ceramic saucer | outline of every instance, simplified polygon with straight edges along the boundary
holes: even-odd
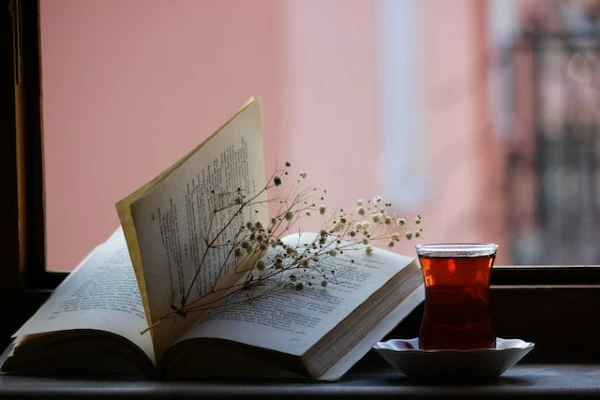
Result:
[[[419,339],[393,339],[383,342],[376,343],[372,348],[377,352],[389,363],[410,378],[429,380],[468,380],[495,379],[519,361],[534,348],[534,343],[524,341],[520,339],[496,339],[496,348],[492,349],[464,350],[420,350],[419,345]]]

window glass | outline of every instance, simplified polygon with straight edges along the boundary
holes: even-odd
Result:
[[[42,56],[48,270],[70,270],[96,245],[106,239],[119,222],[113,205],[205,139],[252,94],[263,98],[266,165],[269,171],[287,160],[308,173],[313,185],[327,189],[329,206],[351,207],[357,199],[381,195],[407,218],[423,215],[423,242],[489,241],[500,244],[497,264],[600,264],[600,248],[594,240],[600,236],[600,189],[598,127],[598,19],[600,8],[598,1],[492,0],[477,2],[462,0],[405,0],[401,1],[293,0],[175,0],[167,3],[157,0],[41,0]],[[396,250],[414,255],[413,243],[407,242]]]

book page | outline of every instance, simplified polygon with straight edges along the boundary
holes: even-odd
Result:
[[[122,230],[119,228],[109,239],[91,252],[54,292],[52,296],[41,307],[12,337],[61,331],[90,329],[110,332],[124,337],[137,345],[154,361],[153,346],[149,335],[141,336],[140,331],[146,328],[147,324],[140,295]]]
[[[211,292],[217,281],[225,285],[234,283],[240,276],[234,276],[235,258],[227,256],[227,249],[223,245],[238,231],[240,226],[250,220],[261,221],[265,226],[267,221],[266,193],[261,194],[255,201],[263,203],[255,207],[233,207],[215,214],[214,210],[232,202],[232,194],[241,193],[249,199],[257,195],[266,186],[263,154],[261,109],[260,100],[250,102],[216,133],[152,187],[145,190],[144,194],[130,203],[131,221],[134,225],[139,257],[138,273],[141,267],[150,324],[172,313],[173,309],[180,306],[183,298],[188,298],[186,305]],[[183,318],[178,316],[155,327],[152,331],[157,358],[194,322],[194,314]],[[199,276],[192,286],[199,265],[202,265]]]
[[[351,258],[346,256],[329,257],[322,261],[335,272],[338,282],[324,288],[319,285],[320,281],[316,281],[316,285],[306,286],[302,290],[286,289],[277,291],[260,298],[232,306],[215,308],[208,312],[182,337],[181,341],[194,338],[216,338],[230,340],[298,356],[302,355],[372,295],[402,269],[413,263],[414,259],[379,249],[374,249],[373,254],[368,256],[361,250],[346,250],[344,254],[351,254]],[[298,234],[285,237],[284,242],[292,245],[299,242]],[[311,241],[314,234],[304,233],[301,240]],[[239,292],[240,301],[247,293]],[[263,290],[268,290],[267,284]]]

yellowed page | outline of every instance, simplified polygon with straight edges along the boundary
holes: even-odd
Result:
[[[154,354],[151,339],[148,335],[142,336],[138,333],[147,327],[143,306],[122,231],[118,229],[105,243],[97,247],[67,278],[54,292],[48,300],[13,336],[20,340],[27,335],[34,335],[53,332],[75,330],[96,330],[110,332],[124,337],[137,345],[154,361]]]
[[[131,204],[142,197],[156,186],[187,160],[204,146],[204,144],[219,134],[220,131],[232,120],[236,118],[239,114],[256,101],[252,96],[232,118],[204,142],[199,145],[167,169],[162,172],[149,182],[144,185],[125,198],[116,203],[116,207],[125,236],[127,244],[142,298],[146,315],[150,326],[151,322],[151,316],[149,310],[149,304],[147,298],[147,293],[136,231],[131,212]]]
[[[173,311],[171,305],[179,306],[183,297],[187,294],[205,248],[211,211],[219,201],[221,193],[239,189],[249,199],[265,187],[265,180],[262,136],[261,101],[251,99],[236,115],[200,146],[154,180],[117,204],[144,299],[150,325]],[[208,258],[202,264],[202,272],[189,297],[188,304],[209,292],[216,279],[233,279],[233,257],[229,260],[225,271],[218,272],[225,258],[223,251],[210,251]],[[152,331],[157,358],[195,321],[195,314],[184,318],[178,317],[155,327]],[[261,221],[265,226],[269,216],[266,206],[256,207],[257,213],[247,208],[220,238],[225,239],[238,229],[240,224],[251,219]],[[217,227],[225,225],[229,217],[221,213],[213,223]],[[265,194],[258,200],[267,200]]]

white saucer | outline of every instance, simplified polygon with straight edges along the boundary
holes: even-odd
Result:
[[[376,343],[373,347],[386,361],[410,378],[433,380],[454,380],[495,379],[519,361],[534,348],[534,343],[524,341],[520,339],[508,339],[496,338],[496,349],[462,350],[419,350],[419,339],[393,339],[383,342]]]

